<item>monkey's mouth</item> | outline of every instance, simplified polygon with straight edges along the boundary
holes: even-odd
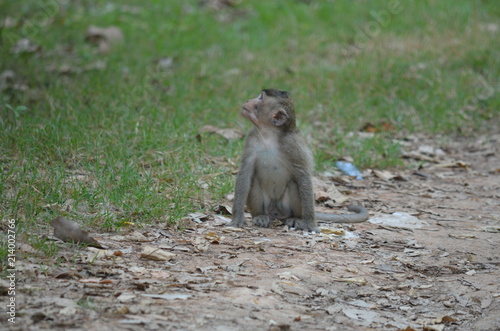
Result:
[[[249,119],[250,113],[246,107],[245,109],[244,105],[241,110],[241,115],[244,117]]]
[[[258,126],[258,120],[253,112],[252,112],[243,106],[241,112],[242,116],[250,120],[254,125]]]

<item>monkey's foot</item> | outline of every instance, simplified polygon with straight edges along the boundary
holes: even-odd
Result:
[[[284,222],[282,223],[292,228],[294,228],[311,232],[319,232],[319,230],[316,225],[314,221],[312,221],[296,218],[290,218],[282,221]]]
[[[260,215],[253,218],[253,222],[256,226],[263,227],[269,227],[271,222],[271,218],[267,215]]]
[[[239,220],[235,218],[233,218],[233,219],[230,223],[226,224],[226,226],[231,227],[242,227],[246,225],[246,222],[244,218]]]

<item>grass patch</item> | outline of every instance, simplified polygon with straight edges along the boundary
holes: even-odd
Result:
[[[106,230],[119,228],[126,222],[181,226],[180,219],[189,212],[209,210],[232,191],[242,141],[227,142],[216,136],[197,136],[202,125],[247,129],[251,126],[239,117],[239,108],[243,101],[257,94],[261,88],[274,87],[289,90],[295,99],[300,126],[314,150],[318,169],[329,169],[340,156],[352,155],[357,166],[377,168],[400,166],[398,146],[392,142],[393,134],[378,134],[369,140],[348,134],[368,123],[390,122],[398,135],[413,132],[470,134],[493,125],[498,118],[499,39],[498,35],[500,10],[495,1],[468,2],[440,1],[291,1],[286,4],[269,1],[242,1],[234,8],[212,9],[195,0],[166,3],[158,1],[90,1],[68,2],[49,0],[44,2],[7,1],[0,3],[4,27],[1,31],[0,74],[4,73],[0,88],[0,219],[17,219],[20,234],[44,232],[53,216],[63,213],[89,227]],[[85,32],[90,25],[102,26],[116,25],[123,31],[125,42],[111,47],[109,52],[100,54],[95,46],[85,40]],[[22,51],[19,43],[23,37],[32,42]]]

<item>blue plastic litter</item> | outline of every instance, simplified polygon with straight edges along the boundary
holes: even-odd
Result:
[[[356,166],[348,162],[341,161],[337,161],[339,162],[336,162],[336,166],[345,174],[351,176],[356,177],[357,180],[363,180],[363,176],[362,178],[361,173],[356,167]]]

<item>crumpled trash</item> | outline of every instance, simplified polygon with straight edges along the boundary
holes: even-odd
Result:
[[[376,217],[371,218],[367,221],[373,224],[377,224],[382,225],[403,228],[414,229],[429,225],[426,221],[421,220],[407,213],[403,212],[396,212],[390,215],[384,215]]]
[[[345,174],[354,177],[358,180],[363,180],[363,176],[362,178],[361,173],[356,167],[356,166],[351,163],[343,161],[338,161],[337,163],[336,161],[336,166]]]

